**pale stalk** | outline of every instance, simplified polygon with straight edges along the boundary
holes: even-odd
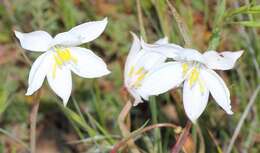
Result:
[[[132,107],[132,104],[130,100],[128,100],[119,115],[118,120],[119,127],[123,136],[123,137],[127,137],[131,134],[128,127],[125,122],[126,118],[127,118]],[[127,143],[129,147],[131,152],[134,153],[140,153],[140,151],[138,150],[136,145],[135,144],[133,139],[129,139]]]
[[[111,153],[117,153],[119,149],[125,145],[129,140],[129,139],[134,138],[144,133],[154,129],[157,128],[159,128],[166,127],[175,129],[175,131],[180,131],[181,129],[182,128],[178,126],[170,123],[158,123],[160,124],[156,124],[148,126],[140,130],[137,131],[139,132],[133,132],[132,134],[118,142],[113,148],[110,152]]]
[[[39,91],[34,95],[33,100],[33,102],[31,111],[30,116],[30,147],[31,153],[36,153],[36,130],[37,118],[38,112],[40,101],[40,91]]]
[[[186,141],[189,135],[190,130],[192,125],[191,121],[188,120],[183,131],[178,139],[176,143],[172,149],[171,153],[179,153],[182,147]]]

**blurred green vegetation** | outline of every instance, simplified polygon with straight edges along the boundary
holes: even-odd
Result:
[[[24,96],[27,86],[28,73],[30,69],[30,62],[24,57],[23,51],[30,61],[34,61],[39,54],[25,51],[21,48],[14,36],[13,30],[16,29],[24,32],[28,32],[41,29],[47,31],[53,35],[65,31],[78,24],[88,21],[102,19],[108,16],[109,23],[104,33],[97,39],[82,46],[90,48],[105,60],[113,74],[99,79],[83,79],[77,76],[73,77],[73,93],[67,108],[63,107],[60,100],[56,97],[45,82],[42,92],[37,132],[39,151],[48,152],[77,153],[75,152],[101,153],[108,152],[122,137],[117,122],[117,118],[124,104],[123,79],[123,65],[132,41],[130,30],[144,36],[148,42],[153,42],[161,37],[168,36],[171,42],[184,45],[182,35],[165,0],[140,0],[141,14],[137,9],[136,0],[20,0],[0,0],[0,7],[0,130],[0,153],[24,153],[25,148],[18,140],[28,143],[29,139],[29,113],[33,97]],[[185,145],[185,152],[217,152],[221,153],[228,147],[231,137],[252,94],[260,83],[260,72],[259,68],[260,58],[260,1],[256,0],[227,1],[207,0],[187,1],[176,0],[170,1],[179,13],[183,21],[187,24],[188,34],[192,41],[192,46],[202,52],[208,49],[223,51],[228,50],[246,50],[233,70],[219,73],[226,82],[231,92],[232,104],[234,115],[229,116],[211,99],[206,110],[192,129],[192,136]],[[170,122],[183,127],[187,119],[184,112],[181,99],[181,89],[170,92],[153,98],[148,102],[139,105],[131,110],[131,131],[138,129],[147,122],[147,125],[159,123]],[[260,102],[258,97],[245,121],[233,148],[234,153],[241,152],[260,153]],[[144,152],[155,153],[167,153],[175,142],[176,135],[172,129],[167,128],[153,130],[140,136],[136,143]],[[140,18],[143,23],[143,27],[139,24]],[[121,152],[127,152],[126,148]]]

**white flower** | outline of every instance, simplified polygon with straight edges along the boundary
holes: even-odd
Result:
[[[29,78],[28,82],[29,86],[27,90],[26,95],[31,95],[42,86],[46,75],[49,84],[51,88],[58,96],[62,98],[64,105],[66,106],[70,96],[72,88],[72,84],[71,71],[82,77],[89,78],[94,78],[109,74],[110,73],[106,65],[103,60],[92,52],[91,50],[79,47],[75,47],[81,44],[91,41],[97,38],[104,30],[107,24],[107,18],[100,21],[88,22],[77,26],[66,32],[58,34],[52,39],[51,35],[44,31],[36,31],[28,33],[23,33],[16,31],[15,32],[16,37],[20,40],[21,45],[24,49],[36,52],[45,52],[39,56],[33,64],[30,71]]]
[[[182,83],[184,82],[183,91],[183,96],[184,108],[187,115],[191,121],[195,122],[197,118],[201,115],[207,105],[209,94],[210,93],[215,100],[228,114],[232,114],[231,106],[230,95],[229,91],[223,80],[221,79],[217,73],[211,69],[220,70],[228,70],[233,68],[237,59],[242,55],[243,51],[233,52],[223,52],[219,53],[215,51],[208,51],[203,54],[193,49],[183,48],[177,45],[159,46],[148,45],[143,42],[142,44],[151,50],[158,52],[160,52],[167,57],[172,58],[177,61],[172,61],[164,63],[152,71],[149,72],[145,80],[143,80],[142,86],[139,90],[140,93],[145,93],[151,95],[157,95],[166,92],[171,89],[178,87]],[[171,56],[173,50],[176,55],[176,50],[179,50],[179,56]]]
[[[144,93],[144,92],[140,93],[139,89],[140,87],[141,89],[143,80],[145,79],[148,73],[161,64],[165,61],[167,57],[166,57],[160,53],[157,53],[149,50],[149,47],[148,49],[144,49],[141,47],[141,43],[137,36],[136,35],[132,33],[134,40],[128,56],[126,60],[124,72],[124,82],[125,86],[129,92],[134,98],[135,99],[134,104],[135,105],[142,102],[142,98],[146,100],[148,100],[149,94]],[[163,45],[168,43],[168,42],[167,38],[163,38],[154,43],[154,45]],[[149,86],[146,87],[149,88]]]

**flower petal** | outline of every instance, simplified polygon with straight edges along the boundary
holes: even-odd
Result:
[[[126,78],[131,66],[135,61],[135,60],[137,57],[136,55],[140,52],[141,48],[141,46],[140,42],[138,38],[135,34],[131,32],[131,33],[133,37],[133,42],[130,50],[125,63],[124,73],[124,77]]]
[[[102,19],[104,20],[97,21],[87,22],[79,25],[73,28],[67,32],[61,33],[56,35],[54,39],[55,43],[55,44],[59,45],[70,46],[77,46],[79,45],[93,40],[100,36],[103,32],[107,24],[107,18]]]
[[[52,45],[53,38],[47,32],[43,31],[36,31],[28,33],[24,33],[16,31],[14,31],[16,36],[20,41],[22,48],[27,49],[25,50],[36,51],[41,52],[49,50]]]
[[[230,95],[229,91],[223,80],[219,77],[217,73],[212,70],[208,69],[201,69],[200,75],[201,77],[204,81],[205,85],[209,90],[211,94],[217,103],[229,114],[233,114],[232,109],[231,111],[231,106]]]
[[[135,64],[135,68],[139,68],[144,67],[145,70],[148,71],[154,67],[159,65],[164,62],[167,58],[168,57],[164,56],[163,55],[156,52],[152,52],[144,50],[139,51],[144,53],[142,55],[135,59],[137,60]]]
[[[169,58],[175,58],[179,55],[183,48],[181,46],[174,44],[170,43],[172,44],[165,43],[167,44],[161,44],[163,43],[159,44],[158,43],[152,44],[147,44],[142,38],[141,40],[141,44],[143,49],[147,51],[150,51],[157,52]]]
[[[29,75],[28,84],[29,86],[27,90],[26,95],[31,95],[42,86],[43,83],[46,75],[51,66],[51,59],[50,52],[47,52],[39,56],[33,64],[30,71]]]
[[[70,48],[72,56],[74,56],[76,60],[76,64],[73,64],[73,66],[71,66],[71,70],[78,75],[82,77],[89,78],[94,78],[103,76],[109,74],[110,72],[107,68],[107,66],[103,60],[92,52],[91,50],[79,47],[72,47]]]
[[[228,70],[233,68],[235,64],[235,63],[241,55],[242,55],[243,51],[232,52],[226,51],[228,52],[223,52],[219,53],[215,51],[208,51],[204,53],[203,56],[206,61],[207,62],[205,62],[210,69],[224,70]]]
[[[176,58],[174,58],[175,60],[186,61],[196,61],[202,63],[206,64],[205,63],[205,61],[201,53],[198,51],[194,49],[189,48],[185,48],[181,51],[183,52],[180,52]]]
[[[163,45],[164,44],[168,44],[168,37],[163,37],[165,38],[162,38],[156,41],[154,44]]]
[[[144,79],[140,88],[139,87],[140,93],[147,95],[156,95],[161,94],[167,91],[180,85],[184,79],[182,72],[182,67],[180,62],[168,62],[160,65],[151,70]]]
[[[209,95],[209,91],[205,86],[204,82],[198,80],[191,88],[187,80],[184,82],[183,93],[183,97],[184,109],[189,119],[193,122],[195,122],[203,112],[206,107],[208,100]]]
[[[129,93],[133,96],[134,100],[133,106],[137,106],[138,104],[143,102],[142,98],[141,97],[136,90],[132,89],[130,89],[128,88]]]
[[[52,67],[52,70],[48,71],[47,75],[47,79],[49,84],[51,88],[63,101],[64,106],[66,106],[68,101],[71,94],[72,88],[72,81],[71,72],[67,67],[63,66],[61,67],[57,66],[56,68],[54,67]],[[55,76],[54,74],[55,72]]]

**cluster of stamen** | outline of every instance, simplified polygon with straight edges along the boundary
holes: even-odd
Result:
[[[57,67],[61,68],[64,65],[68,63],[72,62],[76,64],[77,62],[77,58],[72,55],[69,48],[59,48],[55,47],[54,49],[55,53],[53,55],[55,61],[53,65],[53,72],[52,74],[54,79],[56,76],[56,71]]]
[[[134,88],[137,88],[141,86],[141,83],[145,77],[147,73],[147,71],[143,68],[145,67],[140,67],[139,69],[135,70],[134,66],[131,66],[130,70],[128,74],[129,78],[132,78],[130,79],[134,81],[132,81],[130,86]]]
[[[202,93],[204,93],[205,89],[203,81],[201,80],[199,76],[200,74],[200,66],[199,64],[195,64],[195,67],[194,64],[190,70],[189,66],[190,68],[189,64],[185,63],[183,63],[182,66],[182,73],[183,77],[187,75],[186,74],[187,74],[189,70],[191,72],[188,75],[190,76],[187,77],[189,86],[190,86],[191,89],[197,81],[198,81],[201,94]]]

